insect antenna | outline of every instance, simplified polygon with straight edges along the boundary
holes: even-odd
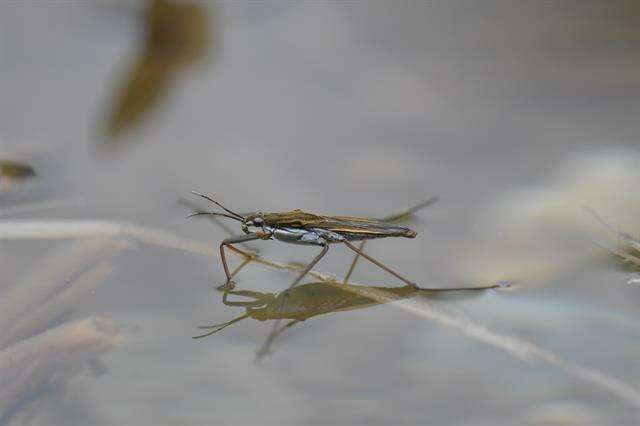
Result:
[[[229,218],[238,221],[242,222],[243,220],[237,217],[230,215],[222,213],[217,212],[213,212],[199,211],[200,212],[195,212],[188,215],[187,218],[190,218],[195,216],[204,215],[208,215],[219,216]]]
[[[204,329],[213,329],[205,334],[191,337],[194,339],[198,339],[206,337],[218,332],[227,327],[250,316],[249,313],[243,315],[227,322],[215,325],[207,326],[200,326],[197,328]]]
[[[242,220],[246,219],[241,215],[225,207],[220,203],[215,200],[209,196],[195,191],[192,191],[193,194],[199,196],[212,202],[223,209],[223,210],[232,215]]]

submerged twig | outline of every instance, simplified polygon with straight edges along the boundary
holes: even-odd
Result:
[[[117,222],[84,220],[67,221],[63,220],[55,221],[8,221],[0,222],[0,240],[45,239],[63,239],[101,237],[127,237],[144,243],[194,253],[206,255],[213,255],[217,252],[211,244],[181,237],[166,231]],[[301,271],[303,267],[298,265],[267,260],[257,255],[252,255],[251,258],[253,262],[278,269],[293,271]],[[316,271],[310,271],[309,274],[321,280],[334,280],[333,276]]]
[[[51,200],[47,201],[15,205],[13,206],[0,208],[0,217],[4,218],[5,217],[15,216],[25,214],[41,212],[47,210],[58,208],[66,205],[67,203],[62,200]]]
[[[0,334],[0,348],[5,346],[22,338],[28,337],[27,330],[36,331],[53,318],[60,315],[69,305],[65,305],[65,293],[78,284],[85,285],[82,281],[75,280],[76,276],[96,262],[96,257],[102,252],[111,248],[113,241],[109,238],[92,238],[79,241],[75,241],[68,246],[59,250],[35,264],[24,278],[4,290],[3,294],[0,300],[0,324],[4,324]]]
[[[522,361],[545,363],[559,368],[571,375],[609,392],[635,406],[640,408],[640,391],[623,381],[612,377],[601,371],[574,364],[558,355],[519,338],[495,332],[484,326],[472,322],[460,316],[444,312],[424,303],[419,305],[409,302],[398,301],[396,296],[379,289],[350,288],[345,290],[352,291],[381,303],[396,302],[393,305],[412,314],[458,330],[468,337],[506,352]],[[209,244],[180,237],[165,231],[114,222],[94,221],[19,221],[19,222],[0,222],[0,240],[6,239],[85,238],[99,236],[121,236],[128,237],[147,243],[207,255],[215,254],[213,247]],[[296,265],[267,260],[259,256],[254,256],[249,261],[277,269],[299,272],[302,268]],[[320,280],[344,289],[343,285],[338,283],[332,275],[312,270],[311,274]],[[0,355],[0,371],[2,367],[2,359]]]
[[[86,362],[104,351],[119,345],[124,339],[111,319],[97,317],[90,317],[66,323],[0,351],[0,423],[4,424],[15,412],[15,407],[23,402],[23,398],[33,397],[35,391],[41,386],[51,382],[59,382],[65,378],[74,374],[86,366]]]
[[[16,342],[43,330],[51,320],[56,318],[73,308],[81,300],[96,289],[108,276],[115,269],[108,261],[103,261],[85,271],[61,290],[54,294],[41,304],[32,310],[28,310],[16,321],[8,324],[7,328],[2,334],[0,347],[5,347],[7,343]]]

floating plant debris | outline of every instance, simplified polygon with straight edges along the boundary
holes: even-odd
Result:
[[[36,171],[29,165],[24,163],[8,160],[4,160],[0,159],[0,192],[8,191],[15,182],[25,180],[36,176]]]
[[[0,179],[2,180],[6,179],[15,180],[23,179],[36,176],[36,172],[30,165],[23,163],[7,160],[0,160]]]

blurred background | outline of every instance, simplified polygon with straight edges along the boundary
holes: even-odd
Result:
[[[601,246],[626,248],[614,231],[640,234],[640,5],[634,1],[489,1],[245,2],[90,0],[69,2],[16,1],[0,3],[0,238],[0,328],[16,329],[0,338],[0,424],[304,424],[553,424],[635,424],[640,416],[639,287],[626,284],[636,273]],[[531,342],[573,365],[593,369],[625,386],[599,387],[547,362],[527,362],[390,304],[311,319],[281,336],[271,356],[256,365],[254,356],[271,324],[247,319],[201,342],[192,340],[200,324],[227,322],[244,311],[223,305],[215,288],[224,278],[218,257],[144,244],[119,227],[104,240],[51,237],[19,225],[93,224],[102,236],[104,224],[126,224],[155,229],[215,247],[227,234],[208,220],[184,219],[190,210],[178,201],[185,198],[211,208],[190,195],[191,190],[209,193],[234,211],[285,211],[297,208],[325,214],[382,217],[435,195],[440,199],[409,225],[419,233],[415,240],[380,240],[367,245],[367,251],[422,285],[447,287],[513,280],[515,288],[458,300],[417,298],[413,306],[434,306],[495,331]],[[236,280],[242,288],[278,294],[290,284],[291,274],[251,264]],[[273,242],[254,243],[266,259],[307,263],[317,251]],[[335,246],[316,269],[341,277],[352,259],[345,248]],[[363,262],[354,273],[355,282],[397,286],[393,278]],[[605,226],[584,209],[591,208],[612,227]]]

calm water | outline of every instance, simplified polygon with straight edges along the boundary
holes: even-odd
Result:
[[[36,319],[25,338],[54,326],[91,316],[110,318],[125,339],[116,346],[49,363],[52,343],[44,344],[41,361],[0,363],[0,392],[10,392],[23,376],[34,382],[4,401],[2,421],[7,424],[186,424],[456,424],[636,424],[640,407],[639,288],[627,285],[633,273],[619,269],[590,240],[611,237],[582,208],[585,204],[628,232],[640,232],[639,168],[640,10],[634,2],[500,2],[206,3],[216,39],[207,59],[177,75],[159,106],[112,150],[98,131],[140,44],[142,4],[125,0],[117,2],[10,2],[0,5],[0,157],[27,160],[38,170],[39,178],[0,196],[0,207],[56,199],[61,207],[0,220],[106,220],[160,229],[214,246],[227,235],[205,219],[185,219],[188,209],[177,202],[194,190],[211,193],[236,211],[302,209],[329,214],[380,217],[436,194],[441,198],[413,223],[418,239],[371,242],[368,251],[423,285],[442,287],[515,280],[515,289],[453,299],[417,297],[410,301],[318,316],[293,327],[277,341],[270,356],[258,364],[253,360],[271,325],[248,318],[205,340],[192,340],[198,325],[222,323],[243,314],[244,308],[224,306],[214,288],[224,277],[218,258],[119,238],[94,250],[82,246],[69,254],[69,277],[58,271],[55,286],[37,274],[76,243],[70,240],[0,241],[1,291],[16,314],[0,316],[8,324],[37,311],[79,273],[102,260],[114,269],[94,288]],[[415,312],[434,309],[502,334],[524,340],[562,360],[561,365],[536,357],[528,363],[506,350],[504,341],[489,343]],[[241,289],[277,294],[291,282],[292,274],[251,264],[236,279]],[[317,249],[256,242],[265,258],[286,262],[309,262]],[[341,277],[352,258],[344,247],[335,247],[316,269]],[[359,283],[398,286],[392,277],[362,262],[353,277]],[[592,369],[615,384],[574,373],[576,368]],[[15,286],[33,283],[19,298]]]

